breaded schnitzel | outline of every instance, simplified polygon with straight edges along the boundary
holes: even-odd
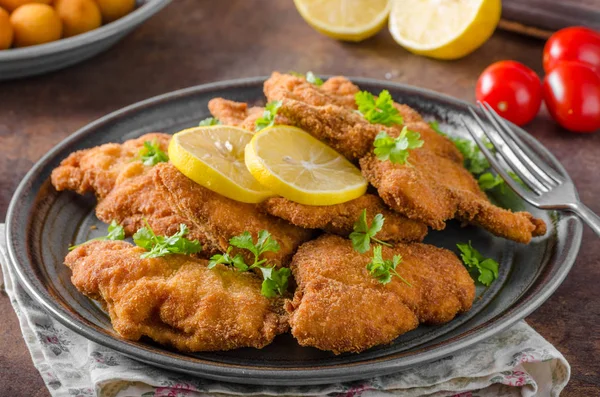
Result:
[[[352,108],[323,103],[324,94],[320,88],[301,79],[291,76],[278,85],[283,78],[276,74],[265,83],[265,92],[276,92],[282,100],[280,111],[292,125],[298,126],[329,145],[352,161],[359,162],[364,176],[374,186],[385,203],[398,213],[439,230],[443,229],[447,220],[456,218],[462,221],[478,225],[499,236],[527,244],[532,237],[545,234],[546,228],[544,222],[525,212],[516,213],[494,206],[480,189],[477,182],[463,165],[463,157],[451,141],[433,130],[414,110],[405,105],[395,104],[404,121],[403,125],[386,126],[369,122]],[[419,133],[424,142],[423,147],[411,150],[409,157],[410,165],[393,164],[389,160],[381,161],[373,155],[373,142],[378,132],[385,131],[390,137],[397,137],[404,126]]]
[[[381,213],[385,219],[383,227],[376,237],[383,241],[422,241],[427,233],[427,226],[420,222],[411,220],[400,215],[389,209],[378,196],[371,194],[366,194],[358,198],[341,204],[326,206],[313,206],[296,203],[281,197],[270,198],[261,204],[261,208],[268,213],[286,220],[293,224],[304,228],[321,229],[329,233],[347,236],[353,231],[353,225],[359,218],[364,209],[367,213],[367,221],[370,225],[374,216]]]
[[[248,108],[248,104],[243,102],[237,102],[221,98],[212,98],[208,104],[209,110],[213,116],[219,120],[221,124],[239,127],[248,130],[252,132],[256,132],[256,121],[263,116],[265,109],[264,107],[254,107]],[[275,124],[287,124],[289,123],[285,117],[279,114],[275,115]]]
[[[422,221],[435,229],[442,230],[445,226],[446,220],[455,218],[465,222],[481,226],[495,235],[523,243],[529,243],[532,237],[546,234],[546,226],[543,221],[534,217],[529,212],[514,212],[496,206],[490,203],[486,195],[481,191],[477,182],[465,168],[446,158],[434,155],[425,148],[412,150],[409,158],[411,166],[395,164],[377,159],[374,154],[369,154],[360,160],[362,173],[378,190],[380,197],[392,208],[410,218]]]
[[[338,76],[325,81],[320,87],[308,82],[303,78],[274,72],[264,85],[265,94],[269,100],[277,99],[283,102],[278,114],[285,116],[289,124],[298,126],[326,143],[352,161],[356,161],[373,150],[372,143],[378,133],[384,130],[390,134],[396,131],[401,132],[402,126],[388,126],[372,124],[356,111],[355,94],[361,90],[344,77]],[[432,130],[416,111],[406,105],[394,103],[406,123],[410,123],[411,129],[420,133],[422,139],[427,140],[429,148],[443,156],[449,157],[462,163],[462,155],[451,141]]]
[[[52,182],[57,188],[75,190],[81,193],[94,190],[99,200],[96,210],[97,217],[104,222],[109,223],[114,220],[125,228],[126,235],[132,235],[147,222],[157,235],[170,236],[177,232],[181,223],[186,224],[189,230],[188,238],[198,240],[204,246],[200,256],[207,257],[227,250],[230,238],[247,230],[255,237],[261,229],[268,230],[281,246],[281,251],[267,254],[277,265],[286,265],[298,246],[312,236],[311,231],[290,224],[282,219],[262,213],[256,205],[242,203],[226,198],[191,181],[170,164],[164,163],[146,167],[138,158],[144,141],[151,139],[160,139],[160,145],[166,152],[170,135],[162,134],[150,134],[121,144],[108,144],[72,154],[52,173]],[[242,251],[248,260],[252,259],[247,251]]]
[[[155,185],[179,215],[192,223],[192,228],[205,236],[205,249],[210,252],[214,251],[225,252],[229,244],[229,239],[246,231],[250,232],[255,240],[260,230],[268,230],[281,247],[277,253],[268,252],[264,256],[278,265],[286,265],[299,245],[311,238],[313,231],[292,225],[284,220],[261,212],[257,205],[239,202],[220,195],[194,182],[176,169],[172,164],[162,163],[155,166],[153,172]],[[249,260],[253,260],[250,253],[246,250],[232,250],[233,254],[240,252]]]
[[[304,102],[291,99],[283,99],[279,112],[289,120],[290,124],[298,127],[311,134],[331,147],[351,161],[356,164],[358,160],[372,150],[375,137],[380,131],[385,129],[368,123],[360,114],[335,105],[312,106]]]
[[[247,103],[233,101],[222,98],[213,98],[208,103],[209,112],[224,125],[238,126],[239,127],[254,132],[256,120],[262,116],[264,111],[264,107],[248,107]]]
[[[206,246],[207,242],[205,235],[196,228],[191,221],[178,215],[174,210],[172,205],[167,198],[154,184],[153,169],[146,169],[141,162],[134,162],[129,169],[129,177],[121,180],[106,197],[97,204],[96,215],[102,222],[109,223],[115,221],[124,228],[127,235],[132,235],[139,229],[148,224],[157,235],[171,236],[179,231],[179,224],[187,224],[189,233],[187,238],[200,241],[201,245]],[[205,251],[199,255],[209,255],[215,252]],[[132,171],[137,169],[140,173],[135,175]]]
[[[475,294],[474,282],[461,262],[451,251],[420,243],[398,244],[391,248],[383,247],[383,259],[392,259],[392,255],[402,255],[402,260],[396,270],[411,286],[394,276],[389,284],[383,284],[370,275],[366,268],[372,253],[360,254],[354,250],[350,241],[334,235],[325,235],[301,246],[292,261],[291,268],[298,285],[293,301],[287,301],[286,308],[290,316],[291,332],[301,345],[332,351],[337,354],[344,352],[359,352],[377,345],[390,343],[399,336],[417,327],[419,323],[440,324],[450,321],[458,314],[470,310]]]
[[[167,200],[155,187],[151,173],[152,166],[144,165],[139,156],[145,142],[157,142],[162,150],[166,152],[171,135],[162,133],[151,133],[132,140],[127,140],[123,144],[111,143],[73,153],[61,162],[60,166],[53,170],[50,180],[57,190],[73,190],[80,194],[94,192],[99,202],[96,208],[96,215],[102,222],[109,223],[114,220],[125,228],[126,235],[132,235],[147,222],[156,234],[169,236],[179,231],[179,224],[184,223],[189,227],[189,238],[199,240],[203,245],[206,241],[204,235],[197,232],[192,223],[176,214]]]
[[[326,143],[351,161],[356,163],[359,159],[372,152],[374,139],[381,131],[385,131],[391,136],[398,136],[403,126],[394,126],[388,127],[378,124],[371,124],[360,114],[349,109],[333,105],[316,106],[292,99],[284,99],[279,112],[284,115],[291,125],[297,126],[310,133],[317,138]],[[425,121],[420,120],[404,124],[410,129],[420,133],[421,139],[425,141],[428,150],[461,164],[464,159],[454,144],[449,140],[433,131]],[[411,111],[405,112],[411,116]],[[403,112],[406,107],[402,107]]]
[[[316,106],[323,106],[329,104],[356,109],[354,95],[360,91],[358,87],[344,77],[340,76],[333,77],[324,82],[321,86],[317,86],[308,82],[305,78],[288,74],[282,74],[278,72],[273,72],[269,79],[264,82],[264,93],[268,101],[288,99],[295,99]]]
[[[65,159],[60,164],[51,174],[51,182],[58,191],[69,190],[82,194],[93,191],[98,199],[102,199],[114,188],[115,184],[134,175],[136,176],[149,169],[149,166],[143,166],[140,170],[141,161],[135,161],[139,156],[140,152],[144,146],[144,142],[157,142],[162,150],[166,152],[171,135],[162,133],[150,133],[137,138],[126,141],[122,144],[110,143],[72,153]]]
[[[205,242],[204,236],[196,232],[190,222],[175,213],[163,195],[156,189],[151,174],[152,166],[144,165],[139,156],[145,142],[157,142],[162,151],[166,152],[171,135],[161,133],[151,133],[132,140],[127,140],[123,144],[111,143],[73,153],[61,162],[60,166],[53,170],[50,180],[57,190],[73,190],[80,194],[91,192],[95,194],[99,202],[96,208],[96,215],[102,222],[109,223],[114,220],[125,228],[126,235],[132,235],[147,222],[158,235],[171,235],[177,232],[181,223],[185,223],[190,230],[190,238]]]
[[[247,103],[234,101],[221,98],[213,98],[208,103],[209,110],[213,117],[217,118],[222,124],[240,127],[254,132],[256,120],[263,115],[264,107],[249,107]],[[344,77],[339,76],[328,79],[317,91],[320,95],[319,100],[314,99],[308,103],[323,104],[334,102],[342,106],[354,107],[354,96],[360,89]],[[265,94],[268,102],[281,99],[293,95],[303,99],[302,92],[307,83],[305,79],[291,75],[274,72],[271,77],[265,84]],[[284,116],[277,114],[276,124],[288,124]],[[311,95],[311,91],[306,91],[307,95]],[[290,90],[286,95],[283,90]],[[298,93],[293,92],[298,89]]]
[[[286,331],[288,327],[280,299],[269,299],[261,295],[261,280],[251,273],[236,272],[220,264],[211,270],[207,268],[208,261],[181,255],[172,255],[149,259],[139,258],[145,250],[122,241],[96,241],[80,246],[66,256],[65,263],[73,272],[71,280],[75,287],[90,298],[100,301],[108,312],[114,329],[123,337],[130,340],[137,340],[146,336],[161,344],[170,345],[179,350],[189,352],[227,350],[243,347],[261,348],[270,343],[275,336]]]

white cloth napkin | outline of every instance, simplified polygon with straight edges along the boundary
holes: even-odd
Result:
[[[53,397],[168,397],[190,397],[240,395],[269,396],[319,396],[324,395],[354,397],[382,396],[386,395],[479,397],[490,396],[558,396],[569,380],[570,366],[562,354],[523,321],[498,335],[461,352],[437,361],[390,375],[354,382],[312,386],[289,387],[259,386],[232,384],[174,373],[135,361],[115,351],[89,341],[60,324],[26,293],[17,281],[15,273],[7,258],[4,225],[0,223],[0,261],[4,278],[4,286],[19,320],[22,332],[33,360]]]

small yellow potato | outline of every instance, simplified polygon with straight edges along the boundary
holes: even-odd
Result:
[[[10,22],[9,15],[7,11],[0,7],[0,50],[2,50],[10,48],[12,44],[14,33],[12,26]]]
[[[34,3],[52,4],[52,0],[0,0],[0,7],[3,8],[10,13],[19,7],[25,4]]]
[[[134,10],[136,4],[136,0],[95,0],[99,7],[102,17],[104,23],[108,23],[116,20],[128,14]]]
[[[94,0],[55,0],[55,8],[64,26],[64,37],[69,37],[84,33],[97,28],[101,26],[102,20],[99,7]]]
[[[14,46],[21,47],[36,45],[46,43],[60,39],[62,32],[62,23],[55,10],[50,6],[46,4],[34,3],[30,3],[21,6],[14,11],[10,16],[10,22],[14,30]]]

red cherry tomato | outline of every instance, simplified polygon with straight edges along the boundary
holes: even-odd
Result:
[[[574,61],[584,63],[593,67],[596,71],[600,73],[600,33],[584,27],[570,27],[558,31],[552,35],[545,45],[543,53],[543,64],[545,72],[548,73],[559,63],[563,61]]]
[[[477,81],[476,90],[476,96],[479,101],[486,102],[504,118],[518,125],[524,125],[533,119],[538,112],[542,99],[541,81],[534,71],[519,62],[513,61],[499,61],[486,68]]]
[[[600,76],[590,67],[584,64],[576,62],[561,62],[545,77],[543,86],[545,103],[552,117],[563,127],[574,132],[591,132],[600,129]]]

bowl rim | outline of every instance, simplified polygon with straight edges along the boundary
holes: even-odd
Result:
[[[14,61],[40,57],[55,53],[64,52],[105,39],[126,29],[135,27],[155,14],[171,2],[171,0],[147,0],[133,11],[115,21],[106,24],[85,33],[43,44],[19,48],[12,48],[0,51],[0,62],[7,61]]]

